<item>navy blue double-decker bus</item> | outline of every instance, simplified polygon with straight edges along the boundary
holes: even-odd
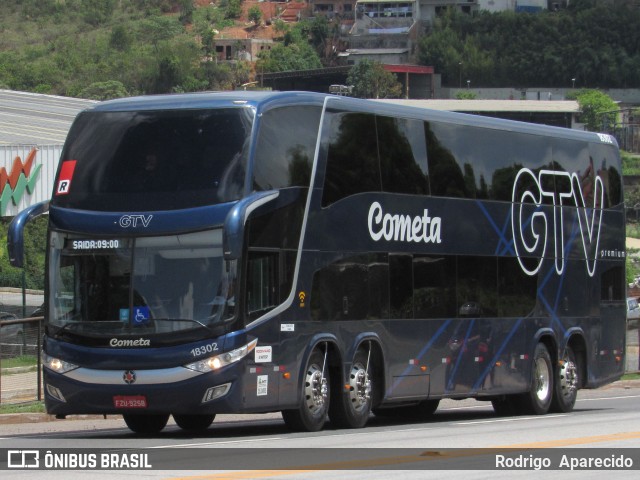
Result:
[[[621,166],[616,140],[606,135],[311,93],[228,92],[130,98],[100,103],[77,116],[66,141],[50,203],[33,206],[15,218],[9,234],[11,258],[16,266],[22,263],[22,229],[29,219],[48,211],[44,360],[45,402],[50,414],[121,414],[133,432],[154,433],[164,429],[170,414],[184,430],[207,429],[217,413],[281,411],[288,427],[316,432],[329,420],[335,427],[363,427],[371,414],[427,419],[443,398],[490,400],[498,414],[571,412],[579,388],[596,388],[623,375],[625,348],[625,256]]]

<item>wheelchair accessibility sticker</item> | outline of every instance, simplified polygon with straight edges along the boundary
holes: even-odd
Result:
[[[150,311],[149,307],[145,306],[138,307],[134,307],[133,312],[133,325],[144,325],[148,323],[150,318]],[[120,321],[127,323],[129,322],[129,309],[122,308],[119,312],[119,317]]]

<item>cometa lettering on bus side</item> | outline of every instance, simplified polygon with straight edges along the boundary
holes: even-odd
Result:
[[[382,205],[378,202],[373,202],[370,207],[368,215],[368,227],[370,236],[374,241],[378,241],[382,239],[389,241],[436,243],[441,243],[441,217],[429,217],[428,209],[424,209],[422,216],[418,215],[414,217],[407,215],[384,213]]]

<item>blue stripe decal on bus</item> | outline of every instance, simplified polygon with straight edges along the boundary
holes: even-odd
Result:
[[[464,340],[460,349],[457,356],[456,361],[449,377],[445,390],[445,392],[449,392],[455,388],[455,384],[454,380],[463,357],[463,353],[468,344],[468,339],[470,335],[474,325],[476,319],[472,319],[469,323],[469,325],[465,334]]]
[[[503,342],[500,347],[496,352],[490,362],[482,373],[479,377],[478,381],[473,385],[472,390],[472,394],[478,391],[480,387],[484,382],[486,378],[494,368],[496,363],[519,328],[525,317],[519,317],[515,324]]]
[[[508,215],[505,223],[502,230],[497,225],[494,220],[486,209],[482,202],[476,200],[476,204],[489,222],[489,223],[499,237],[499,241],[496,250],[496,254],[500,249],[502,244],[506,245],[504,249],[510,251],[515,256],[515,252],[512,247],[513,243],[512,241],[508,241],[506,237],[505,238],[507,228],[510,223],[510,212]]]

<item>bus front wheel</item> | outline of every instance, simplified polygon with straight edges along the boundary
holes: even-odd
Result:
[[[369,352],[359,349],[355,356],[347,380],[342,389],[339,384],[335,390],[334,400],[331,404],[329,415],[332,424],[341,428],[361,428],[366,424],[371,412],[375,386],[372,363]]]
[[[189,431],[203,431],[207,429],[213,422],[215,415],[193,415],[189,414],[185,415],[178,415],[174,414],[173,416],[176,423],[181,429]]]
[[[124,414],[123,418],[128,428],[136,433],[148,435],[159,433],[166,425],[169,418],[169,414],[153,414],[149,415],[133,414]]]
[[[283,410],[282,414],[285,424],[291,429],[295,431],[307,431],[312,432],[321,430],[324,426],[329,409],[329,379],[329,369],[326,360],[326,354],[317,349],[313,351],[308,360],[303,379],[300,405],[298,409]]]

